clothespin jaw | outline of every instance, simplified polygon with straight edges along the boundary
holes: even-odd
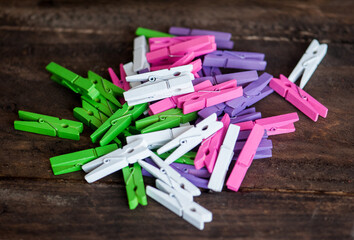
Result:
[[[97,158],[107,154],[117,149],[118,148],[116,144],[111,144],[106,146],[89,149],[57,156],[50,158],[50,161],[54,175],[58,175],[77,171],[81,171],[81,166]]]
[[[296,107],[311,119],[316,122],[318,120],[318,116],[323,116],[321,117],[326,118],[328,110],[325,106],[320,103],[310,95],[290,81],[283,75],[280,75],[280,79],[274,78],[270,82],[269,86],[273,89],[280,95]]]
[[[196,156],[196,152],[190,151],[188,152],[173,162],[175,163],[179,163],[183,164],[194,165],[194,160]],[[172,152],[173,151],[170,151],[157,155],[161,158],[165,160]]]
[[[212,222],[212,213],[192,200],[186,198],[172,187],[162,181],[158,179],[156,181],[157,189],[147,185],[146,192],[148,196],[149,196],[173,212],[177,215],[181,217],[194,226],[202,231],[204,228],[204,222]]]
[[[91,136],[91,141],[96,142],[101,137],[100,144],[101,146],[105,145],[109,143],[125,129],[130,125],[132,121],[136,119],[148,108],[146,103],[138,105],[132,106],[128,106],[126,102],[122,107],[122,108],[118,110],[101,125]]]
[[[207,118],[202,121],[192,128],[183,133],[157,150],[157,153],[160,154],[170,150],[176,147],[178,148],[164,161],[168,164],[170,164],[190,150],[197,146],[202,140],[209,137],[217,131],[223,127],[223,123],[217,121],[217,117],[216,114],[212,114]]]
[[[309,80],[319,64],[322,60],[326,54],[328,48],[327,44],[319,44],[319,42],[315,39],[314,39],[309,46],[304,54],[301,58],[296,66],[289,76],[288,80],[294,83],[300,76],[303,72],[303,75],[300,82],[300,88],[303,89]]]
[[[138,205],[139,203],[144,206],[147,205],[147,199],[145,191],[144,183],[142,175],[141,167],[138,163],[134,163],[133,167],[129,167],[129,166],[122,169],[124,180],[126,185],[126,189],[129,206],[131,210],[135,209]]]
[[[125,91],[121,88],[115,85],[111,82],[103,78],[97,74],[91,71],[88,71],[88,78],[91,82],[104,98],[112,103],[118,107],[121,107],[121,103],[117,100],[119,97],[123,97],[123,92]]]
[[[194,120],[197,118],[197,114],[198,113],[194,112],[187,114],[183,114],[182,110],[177,108],[173,109],[171,109],[161,113],[144,118],[137,121],[136,122],[136,128],[142,131],[141,132],[141,133],[145,133],[162,130],[170,128],[177,127],[181,124],[183,124]]]
[[[100,94],[100,92],[96,89],[94,84],[87,79],[84,78],[59,65],[53,62],[51,62],[46,66],[46,70],[53,74],[51,78],[54,81],[62,85],[67,87],[76,93],[78,93],[82,95],[86,95],[93,99],[97,98]]]
[[[20,110],[18,113],[20,119],[25,121],[14,121],[14,128],[17,130],[29,132],[51,136],[56,136],[62,138],[70,139],[75,140],[80,140],[80,134],[83,130],[83,123],[70,120],[61,119],[54,117],[35,113],[23,111]]]

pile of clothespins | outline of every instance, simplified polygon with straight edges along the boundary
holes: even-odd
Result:
[[[24,121],[14,121],[15,129],[52,136],[78,140],[85,124],[94,130],[91,136],[92,142],[99,142],[99,147],[50,158],[53,171],[55,175],[84,170],[86,182],[91,183],[122,169],[130,210],[147,203],[147,195],[200,229],[204,229],[204,223],[212,221],[212,213],[195,202],[193,198],[201,194],[200,188],[210,189],[216,192],[222,191],[231,160],[236,160],[235,164],[226,182],[227,188],[234,191],[238,190],[253,159],[267,158],[272,156],[272,143],[267,136],[295,132],[294,122],[299,120],[297,112],[265,118],[251,106],[275,91],[313,120],[317,122],[318,116],[326,117],[328,109],[302,90],[327,52],[327,44],[320,44],[314,39],[289,77],[282,76],[278,79],[267,73],[258,76],[257,71],[265,71],[266,62],[262,53],[221,50],[216,49],[232,49],[231,33],[172,27],[169,34],[142,28],[137,29],[134,43],[133,62],[124,65],[120,63],[120,80],[110,67],[111,82],[90,71],[86,79],[53,62],[47,65],[46,69],[52,74],[51,79],[81,95],[82,107],[76,107],[73,111],[77,122],[19,110],[19,118]],[[143,175],[156,177],[156,187],[144,186]],[[220,68],[247,70],[228,74],[221,74]],[[300,87],[293,84],[303,72]]]

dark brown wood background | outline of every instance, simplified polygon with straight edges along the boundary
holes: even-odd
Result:
[[[234,239],[354,239],[354,203],[353,165],[354,149],[353,107],[354,35],[353,1],[230,1],[137,1],[109,2],[83,1],[12,1],[0,0],[0,145],[0,239]],[[92,70],[109,79],[106,68],[111,67],[117,70],[119,63],[131,61],[134,32],[138,25],[166,32],[171,25],[232,32],[236,50],[264,52],[268,62],[267,71],[277,77],[281,73],[289,75],[313,38],[328,44],[328,53],[307,85],[305,90],[329,108],[329,116],[314,123],[275,93],[255,105],[265,117],[297,111],[300,117],[295,133],[271,137],[274,145],[273,157],[269,159],[255,160],[244,181],[240,192],[204,193],[196,201],[213,212],[213,222],[206,224],[205,231],[199,231],[151,199],[146,207],[139,206],[135,211],[129,210],[121,172],[91,184],[86,183],[81,172],[57,176],[52,175],[49,157],[93,147],[89,137],[92,131],[86,127],[80,141],[74,141],[15,131],[13,125],[18,110],[24,110],[72,119],[72,109],[81,104],[79,96],[50,80],[45,68],[50,61],[54,61],[85,77],[87,70]],[[146,179],[146,184],[153,184],[152,179]]]

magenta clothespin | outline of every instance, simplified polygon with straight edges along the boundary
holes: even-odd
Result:
[[[219,150],[225,136],[225,135],[230,123],[230,119],[228,115],[229,114],[225,114],[221,120],[222,123],[223,121],[223,128],[222,128],[212,136],[204,140],[203,141],[200,146],[197,153],[194,161],[194,165],[196,169],[200,169],[205,166],[211,174],[212,170],[213,171],[216,160],[217,159]]]
[[[125,84],[123,80],[119,80],[119,79],[112,68],[108,68],[109,73],[112,81],[113,83],[114,84],[119,87],[125,90],[126,86],[130,87],[129,86],[129,85],[126,81]],[[125,101],[124,97],[119,97],[118,99],[121,104],[123,105],[125,102]]]
[[[194,51],[195,57],[196,57],[212,52],[216,50],[215,37],[213,36],[200,36],[190,40],[186,41],[171,45],[171,46],[153,51],[147,53],[146,56],[149,63],[157,65],[172,64],[178,60],[186,54]]]
[[[244,146],[230,175],[228,179],[226,184],[228,189],[235,191],[238,191],[241,184],[246,174],[246,173],[252,162],[255,154],[264,134],[264,127],[260,125],[255,124]]]
[[[318,116],[323,116],[321,117],[326,118],[328,111],[328,109],[323,105],[303,90],[293,83],[288,80],[285,76],[281,74],[280,79],[274,78],[271,80],[269,86],[273,89],[279,94],[301,111],[311,119],[316,122],[318,120]]]
[[[154,51],[171,46],[172,45],[186,41],[188,41],[199,37],[197,36],[189,36],[185,37],[165,37],[151,38],[149,39],[149,43],[150,51]]]
[[[130,89],[130,85],[129,84],[126,80],[126,74],[123,66],[125,66],[122,63],[119,65],[120,69],[120,80],[121,78],[120,82],[122,87],[120,88],[122,88],[126,91]]]
[[[227,108],[225,108],[225,112],[229,114],[230,116],[234,116],[238,113],[262,99],[274,92],[272,91],[274,90],[267,86],[273,77],[273,76],[267,73],[263,73],[258,79],[259,80],[254,81],[244,88],[243,95],[242,97],[231,100],[226,102]]]
[[[183,108],[183,113],[185,114],[203,109],[203,108],[212,106],[241,96],[243,92],[242,87],[237,87],[237,80],[231,80],[226,82],[197,91],[192,93],[177,97],[177,107]]]
[[[216,51],[208,54],[204,57],[203,66],[217,67],[228,68],[240,69],[251,70],[261,70],[261,71],[265,70],[267,63],[264,59],[264,54],[260,53],[248,52],[226,51]]]
[[[213,35],[215,36],[215,40],[218,49],[232,49],[234,45],[234,41],[230,41],[231,37],[231,33],[215,31],[204,30],[198,29],[193,29],[177,27],[170,27],[169,32],[170,34],[180,36],[185,36],[192,35],[190,36],[209,35]]]
[[[266,129],[268,136],[281,134],[286,133],[294,132],[295,130],[294,122],[298,121],[299,119],[298,114],[295,112],[287,114],[285,114],[256,120],[255,123],[261,125]]]
[[[149,106],[149,112],[153,114],[155,114],[160,113],[173,108],[177,107],[177,96],[173,96],[173,97],[163,99],[154,103]],[[194,90],[197,91],[204,89],[213,85],[212,84],[210,81],[205,81],[201,83],[194,86]],[[179,96],[183,96],[185,95],[181,95]]]

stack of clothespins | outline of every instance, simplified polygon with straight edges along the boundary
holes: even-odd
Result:
[[[259,76],[257,72],[265,70],[267,64],[262,53],[233,51],[224,50],[234,48],[230,33],[185,28],[171,27],[170,34],[142,28],[137,29],[134,43],[133,62],[120,65],[120,79],[110,67],[111,82],[90,71],[86,79],[55,63],[51,62],[46,68],[52,74],[51,79],[81,95],[82,107],[74,108],[74,115],[80,122],[72,121],[24,111],[19,112],[20,121],[14,121],[15,129],[53,136],[78,140],[85,124],[94,130],[91,136],[92,142],[99,142],[99,147],[50,158],[53,171],[55,175],[82,170],[86,172],[85,178],[87,182],[91,183],[122,169],[130,209],[135,209],[139,204],[146,205],[148,195],[199,229],[204,229],[204,223],[212,221],[212,213],[195,202],[194,197],[201,194],[200,188],[210,189],[216,192],[222,191],[225,181],[228,189],[238,191],[250,165],[254,159],[267,158],[272,156],[272,142],[267,136],[295,132],[294,122],[300,120],[296,112],[265,118],[251,106],[275,91],[313,120],[317,121],[319,115],[325,118],[328,110],[302,89],[306,84],[326,53],[327,45],[313,41],[289,77],[280,75],[280,80],[265,72]],[[156,177],[156,187],[144,186],[143,175]],[[244,70],[233,73],[222,74],[220,68]],[[226,176],[232,160],[236,161],[227,181]],[[300,87],[293,84],[303,72]]]

